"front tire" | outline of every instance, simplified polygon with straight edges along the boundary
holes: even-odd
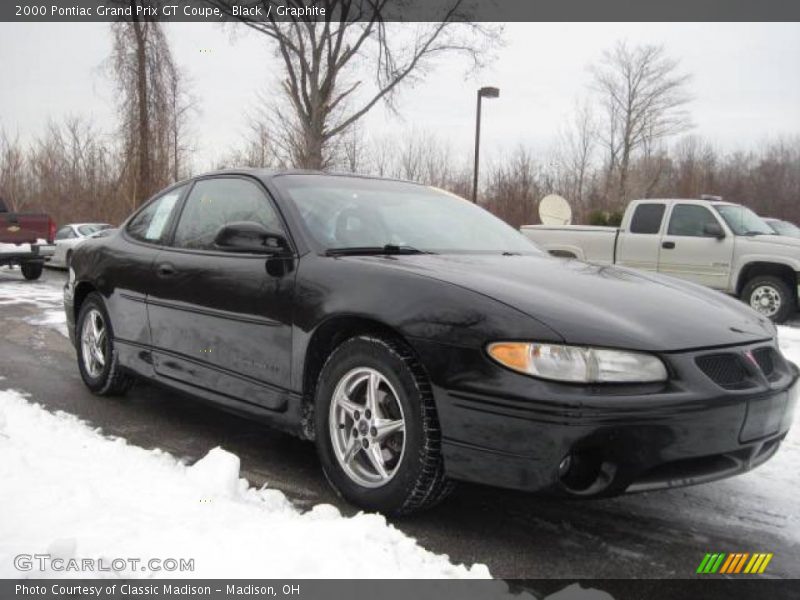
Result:
[[[790,288],[782,279],[772,276],[756,276],[745,285],[740,298],[758,312],[777,323],[784,323],[795,309],[795,297],[793,292]]]
[[[96,395],[123,395],[130,387],[133,379],[119,367],[118,355],[113,342],[113,329],[101,295],[95,292],[88,295],[81,306],[76,325],[76,341],[79,370],[85,385]]]
[[[23,275],[26,280],[37,280],[41,276],[43,269],[43,263],[37,262],[28,262],[21,265],[21,271]]]
[[[336,491],[347,500],[363,508],[394,515],[407,514],[427,508],[441,501],[452,490],[452,484],[445,478],[441,449],[441,435],[430,386],[420,364],[404,344],[388,338],[360,336],[348,340],[335,349],[323,367],[317,382],[315,404],[315,431],[317,448],[325,475]]]

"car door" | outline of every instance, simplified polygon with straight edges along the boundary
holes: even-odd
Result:
[[[54,239],[54,244],[55,246],[53,256],[51,260],[51,264],[65,265],[66,261],[66,254],[67,248],[71,245],[70,240],[76,240],[77,236],[71,225],[67,225],[60,228],[56,233]]]
[[[146,351],[151,341],[146,305],[146,299],[150,289],[155,283],[153,264],[165,236],[169,232],[174,219],[179,200],[186,189],[184,185],[170,189],[148,203],[130,219],[120,236],[104,247],[107,255],[103,257],[102,281],[96,283],[107,292],[107,306],[114,328],[115,341],[128,345],[132,352]],[[145,357],[145,363],[151,360]]]
[[[660,233],[667,203],[661,202],[641,202],[636,205],[627,230],[620,231],[617,243],[616,263],[629,267],[653,271],[658,270],[658,263],[660,247]]]
[[[269,258],[261,254],[231,253],[218,250],[213,242],[220,227],[233,222],[256,222],[270,230],[285,234],[285,228],[274,205],[264,189],[255,179],[242,176],[221,176],[197,180],[187,196],[170,245],[157,256],[155,267],[157,282],[148,297],[148,314],[152,334],[155,369],[158,375],[271,409],[279,409],[286,401],[286,391],[290,386],[291,322],[294,275],[293,268],[274,275],[268,272]]]
[[[727,290],[733,252],[734,240],[728,232],[722,239],[705,233],[707,225],[716,225],[725,233],[726,227],[709,208],[701,204],[683,203],[674,203],[670,212],[667,230],[662,239],[658,268],[659,272],[688,280],[717,289]]]

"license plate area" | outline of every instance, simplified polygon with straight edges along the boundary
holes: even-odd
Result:
[[[786,391],[782,393],[748,400],[745,420],[739,438],[740,443],[745,443],[760,439],[778,433],[786,408],[788,397]]]

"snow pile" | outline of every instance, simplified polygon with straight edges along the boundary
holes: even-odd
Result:
[[[105,572],[107,576],[314,578],[485,578],[491,575],[484,565],[463,566],[450,564],[448,557],[428,552],[377,514],[361,514],[346,519],[331,505],[319,505],[307,513],[299,513],[280,491],[252,488],[239,475],[239,457],[218,448],[192,466],[185,466],[166,453],[130,446],[122,439],[108,439],[71,415],[49,413],[14,391],[0,391],[0,577],[18,577],[12,558],[18,554],[48,553],[63,558],[157,558],[194,559],[195,572]],[[80,572],[51,572],[31,576],[81,576]]]

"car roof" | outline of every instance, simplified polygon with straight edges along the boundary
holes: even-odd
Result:
[[[743,205],[730,202],[717,200],[710,200],[699,198],[644,198],[634,200],[631,202],[642,203],[651,203],[655,202],[672,203],[706,204],[710,204],[714,206],[741,206]]]
[[[398,178],[391,178],[357,173],[300,169],[282,169],[260,168],[243,167],[241,168],[228,168],[211,171],[196,175],[186,180],[187,182],[196,179],[221,175],[232,175],[241,174],[253,176],[263,180],[267,180],[289,175],[309,175],[331,177],[345,177],[400,182],[424,186],[426,185],[415,181]]]

